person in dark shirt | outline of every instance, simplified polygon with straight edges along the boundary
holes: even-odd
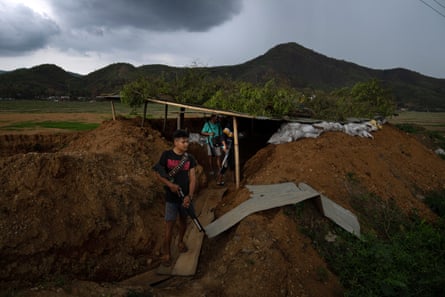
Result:
[[[177,218],[179,215],[179,239],[178,248],[180,252],[187,252],[187,247],[183,241],[187,225],[187,208],[192,207],[193,194],[195,190],[196,178],[195,173],[196,161],[194,157],[187,153],[189,142],[189,135],[187,131],[183,130],[176,130],[173,135],[173,148],[163,152],[158,163],[153,168],[155,171],[158,179],[164,186],[166,194],[165,211],[165,218],[166,226],[163,247],[162,263],[166,266],[171,265],[171,245],[173,228]],[[183,199],[180,194],[181,190],[184,195]]]
[[[231,127],[227,127],[223,130],[223,134],[222,141],[223,145],[222,147],[225,154],[224,158],[222,162],[221,167],[218,173],[217,180],[217,185],[221,185],[222,187],[225,183],[224,178],[225,173],[229,167],[232,171],[234,167],[234,153],[233,142],[234,144],[233,132],[231,131]]]

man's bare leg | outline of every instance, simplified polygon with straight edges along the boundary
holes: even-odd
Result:
[[[178,248],[180,252],[186,252],[187,250],[187,248],[184,242],[184,236],[186,231],[187,225],[187,217],[185,216],[180,216],[179,223],[180,223],[179,228],[179,235]]]
[[[171,250],[172,232],[175,221],[166,221],[165,224],[165,231],[163,249],[163,253],[162,260],[165,264],[169,264],[171,260]]]

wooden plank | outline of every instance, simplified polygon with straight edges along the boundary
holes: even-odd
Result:
[[[132,277],[123,281],[119,282],[120,285],[127,286],[135,286],[146,287],[150,285],[154,285],[170,278],[172,277],[169,275],[161,275],[157,274],[156,270],[151,270],[146,272],[145,272]]]
[[[327,197],[319,193],[321,199],[321,203],[323,214],[344,229],[358,237],[360,237],[360,225],[356,216],[351,212],[333,201]],[[308,185],[304,183],[299,183],[298,187],[303,190],[315,193],[318,193],[313,188]]]
[[[171,275],[171,273],[173,269],[173,265],[176,261],[179,256],[179,251],[177,247],[178,242],[178,238],[177,236],[172,239],[171,256],[171,263],[173,263],[169,266],[165,266],[162,264],[156,269],[157,274],[164,275]],[[194,225],[193,224],[189,224],[187,228],[186,232],[184,236],[184,241],[187,237],[190,230],[190,225]]]
[[[204,232],[199,232],[195,226],[190,229],[190,233],[184,241],[188,248],[188,251],[179,255],[171,272],[172,275],[187,276],[191,276],[195,274],[198,263],[200,253],[204,236]],[[200,215],[199,219],[202,224],[206,224],[204,216]],[[213,218],[213,211],[207,220],[211,221]]]
[[[245,186],[253,192],[252,198],[244,202],[235,208],[231,210],[210,224],[205,227],[206,233],[209,238],[211,238],[225,231],[249,215],[256,212],[268,209],[296,203],[303,201],[310,198],[316,197],[320,194],[306,191],[302,191],[293,183],[285,183],[281,184],[254,186]]]
[[[186,253],[181,253],[178,258],[171,273],[172,275],[185,276],[190,276],[195,275],[198,264],[202,245],[205,233],[201,232],[194,226],[193,228],[189,228],[190,232],[185,240],[188,250]],[[217,205],[227,188],[215,189],[207,189],[200,194],[200,197],[206,197],[206,199],[198,217],[202,225],[208,225],[214,218],[214,214],[213,210]]]
[[[198,265],[203,239],[205,235],[203,232],[199,232],[195,225],[191,222],[189,222],[186,232],[184,236],[184,241],[188,248],[188,251],[184,253],[179,253],[177,247],[177,239],[173,240],[174,244],[172,247],[172,266],[167,267],[160,265],[157,270],[157,274],[168,275],[190,276],[195,274]],[[208,225],[214,218],[213,210],[221,199],[221,198],[227,190],[227,188],[220,188],[216,189],[205,189],[200,192],[197,198],[195,211],[202,225]],[[205,199],[203,203],[197,200],[199,199]]]

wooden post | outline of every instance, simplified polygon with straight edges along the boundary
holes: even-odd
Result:
[[[185,112],[185,108],[183,107],[181,107],[180,110],[180,124],[182,128],[184,125]]]
[[[168,106],[167,104],[163,105],[165,106],[164,111],[164,118],[163,127],[163,131],[165,134],[167,121],[168,115]]]
[[[116,116],[114,103],[111,99],[112,116],[114,122],[116,120]]]
[[[239,152],[238,132],[237,121],[237,119],[234,115],[233,120],[233,124],[234,144],[235,164],[235,176],[236,182],[235,180],[236,185],[236,189],[238,189],[240,186],[240,171]]]
[[[147,109],[148,102],[146,101],[145,100],[144,109],[142,121],[141,127],[145,126],[144,125],[145,119],[146,119]]]
[[[177,129],[181,129],[181,121],[180,112],[177,116]]]

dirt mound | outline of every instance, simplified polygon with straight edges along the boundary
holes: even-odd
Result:
[[[3,136],[10,140],[0,148],[0,234],[0,278],[7,287],[16,280],[34,282],[48,276],[67,275],[71,278],[105,281],[116,281],[149,269],[157,265],[158,253],[163,235],[163,191],[152,175],[151,167],[168,145],[159,132],[148,127],[139,128],[139,120],[106,121],[94,131],[56,136]],[[344,207],[353,211],[350,198],[355,190],[350,184],[358,183],[368,191],[388,200],[393,200],[407,213],[415,211],[424,218],[433,219],[435,215],[420,201],[425,192],[445,186],[445,163],[413,138],[386,124],[383,129],[373,134],[375,139],[365,139],[334,132],[326,133],[315,139],[305,139],[292,143],[268,146],[257,152],[244,166],[244,184],[270,184],[289,181],[307,183]],[[299,226],[286,212],[286,208],[279,208],[251,215],[226,232],[213,239],[205,239],[197,275],[193,278],[175,278],[156,289],[157,296],[273,296],[342,296],[343,290],[338,280],[312,246],[311,240],[299,232]],[[229,183],[229,191],[215,210],[218,217],[249,198],[247,189],[236,190]],[[75,281],[83,288],[69,288],[78,292],[97,285]],[[114,296],[125,296],[126,292],[116,287],[115,291],[105,291]],[[32,293],[28,290],[26,296],[42,296],[43,292]],[[55,296],[74,296],[59,291]],[[198,168],[198,175],[202,176],[202,168]],[[102,287],[95,292],[104,292]]]
[[[415,139],[390,125],[385,125],[383,129],[373,133],[375,139],[352,137],[340,132],[334,132],[326,133],[315,139],[303,139],[296,142],[278,145],[270,145],[260,151],[246,163],[244,173],[248,184],[278,183],[287,181],[304,182],[348,209],[352,209],[350,202],[351,190],[351,183],[359,183],[365,187],[368,192],[376,195],[385,200],[392,200],[407,213],[414,212],[425,218],[433,218],[434,214],[421,200],[425,193],[445,187],[445,162]]]
[[[0,157],[4,157],[16,154],[22,154],[30,152],[55,152],[59,150],[67,144],[76,135],[74,134],[61,133],[63,134],[38,134],[30,135],[18,134],[0,135]]]
[[[49,274],[67,274],[89,279],[114,280],[130,275],[139,270],[147,269],[147,259],[156,258],[154,254],[161,235],[159,231],[163,226],[163,190],[155,181],[151,168],[155,160],[168,146],[156,130],[136,128],[133,121],[120,120],[107,122],[92,132],[70,135],[70,142],[63,144],[65,148],[53,153],[36,153],[16,154],[0,159],[0,191],[1,203],[0,231],[2,235],[0,244],[1,266],[0,280],[35,280]]]
[[[431,190],[444,188],[445,182],[445,162],[413,138],[387,124],[383,129],[374,134],[374,140],[349,136],[343,133],[326,133],[316,139],[304,139],[292,143],[268,146],[259,151],[244,166],[244,184],[272,184],[291,181],[296,183],[305,182],[346,208],[361,216],[351,205],[351,196],[356,195],[354,184],[361,184],[361,191],[372,193],[379,196],[384,200],[392,200],[407,214],[415,213],[427,219],[434,219],[435,215],[430,210],[421,200],[422,196]],[[343,290],[337,277],[332,273],[314,248],[311,240],[300,232],[300,227],[288,212],[289,208],[282,208],[251,215],[242,221],[236,226],[213,240],[209,240],[202,253],[201,278],[202,292],[210,292],[216,296],[343,296]],[[245,188],[228,195],[216,209],[216,215],[220,216],[248,199],[250,195]],[[308,225],[325,224],[317,229],[327,231],[320,238],[329,235],[328,220],[321,217],[316,207],[312,205],[313,216]],[[173,296],[187,296],[185,293]]]

